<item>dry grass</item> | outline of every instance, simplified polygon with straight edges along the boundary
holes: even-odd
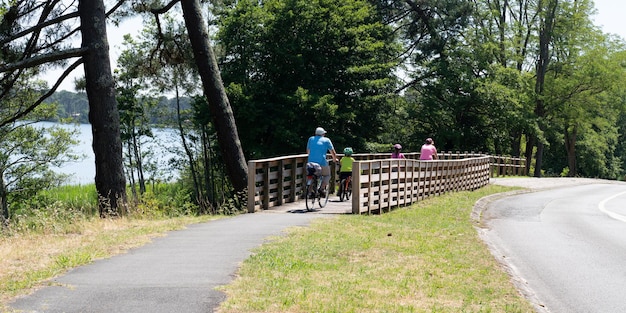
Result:
[[[19,234],[7,237],[0,237],[0,301],[3,305],[16,296],[28,293],[49,279],[63,273],[69,269],[101,259],[122,253],[130,249],[150,242],[152,238],[163,235],[167,231],[184,228],[185,225],[208,220],[212,217],[186,217],[180,218],[157,220],[127,219],[97,219],[77,221],[73,228],[79,231],[66,234]]]

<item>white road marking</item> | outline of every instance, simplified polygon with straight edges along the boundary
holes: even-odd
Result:
[[[614,195],[607,198],[600,202],[598,206],[600,211],[604,212],[604,213],[613,218],[619,220],[623,222],[626,222],[626,216],[613,212],[610,211],[606,209],[605,204],[609,201],[622,195],[626,194],[626,191]]]

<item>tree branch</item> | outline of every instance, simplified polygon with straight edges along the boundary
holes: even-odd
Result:
[[[37,25],[27,29],[20,32],[16,33],[9,37],[0,40],[0,46],[25,36],[30,33],[38,31],[46,27],[63,22],[67,20],[80,17],[78,10],[70,13],[63,15],[47,21],[43,21],[36,24]],[[112,14],[128,0],[119,0],[106,14],[107,18]],[[57,42],[67,38],[76,32],[80,31],[80,26],[68,33],[68,35],[64,36],[59,40]]]
[[[79,17],[79,12],[73,12],[66,15],[60,16],[54,19],[38,24],[35,26],[17,33],[0,41],[0,45],[4,45],[12,41],[25,36],[30,33],[38,31],[48,26],[62,22],[69,19]]]
[[[424,24],[428,30],[431,35],[431,36],[435,37],[437,35],[436,31],[433,26],[432,26],[428,17],[425,11],[419,6],[423,4],[423,1],[417,1],[420,3],[416,3],[416,1],[409,0],[405,0],[405,2],[418,16]]]
[[[108,17],[112,14],[127,1],[125,0],[119,0],[108,12],[107,11],[105,15]]]
[[[179,0],[173,0],[164,6],[164,7],[156,9],[151,9],[150,12],[156,15],[165,13],[169,11],[173,6],[179,2],[181,1]]]
[[[50,62],[63,60],[75,57],[80,57],[84,55],[84,53],[88,51],[88,48],[84,47],[81,47],[58,52],[56,52],[40,55],[17,62],[1,65],[0,66],[0,73],[8,72],[10,71],[37,66]]]
[[[12,123],[25,116],[32,111],[46,99],[53,94],[60,85],[69,74],[80,65],[83,64],[83,60],[84,59],[80,58],[67,68],[57,80],[53,87],[49,91],[44,94],[31,105],[23,111],[6,120],[0,122],[0,128]]]

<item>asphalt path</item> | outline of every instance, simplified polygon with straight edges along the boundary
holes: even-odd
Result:
[[[626,266],[626,185],[591,183],[518,194],[491,201],[482,212],[482,224],[481,235],[496,256],[510,272],[519,289],[534,303],[538,311],[561,313],[605,313],[626,312]]]
[[[304,203],[296,203],[289,206],[283,206],[281,211],[270,211],[261,213],[247,214],[189,226],[183,230],[170,232],[164,237],[155,238],[152,243],[111,258],[99,260],[91,264],[74,269],[48,282],[46,287],[40,288],[30,295],[21,297],[9,304],[10,308],[20,312],[89,312],[162,313],[183,312],[213,312],[226,297],[214,288],[231,282],[241,262],[250,256],[252,250],[273,236],[281,235],[286,228],[309,225],[312,219],[333,216],[322,211],[304,213]]]

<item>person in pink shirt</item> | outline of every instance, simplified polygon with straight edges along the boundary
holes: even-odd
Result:
[[[391,156],[391,158],[396,159],[405,159],[405,157],[403,153],[401,152],[402,148],[403,147],[399,144],[394,144],[393,148],[394,150],[394,151]]]
[[[438,158],[437,155],[437,150],[432,139],[433,138],[427,138],[424,145],[421,146],[420,160],[434,160]]]

